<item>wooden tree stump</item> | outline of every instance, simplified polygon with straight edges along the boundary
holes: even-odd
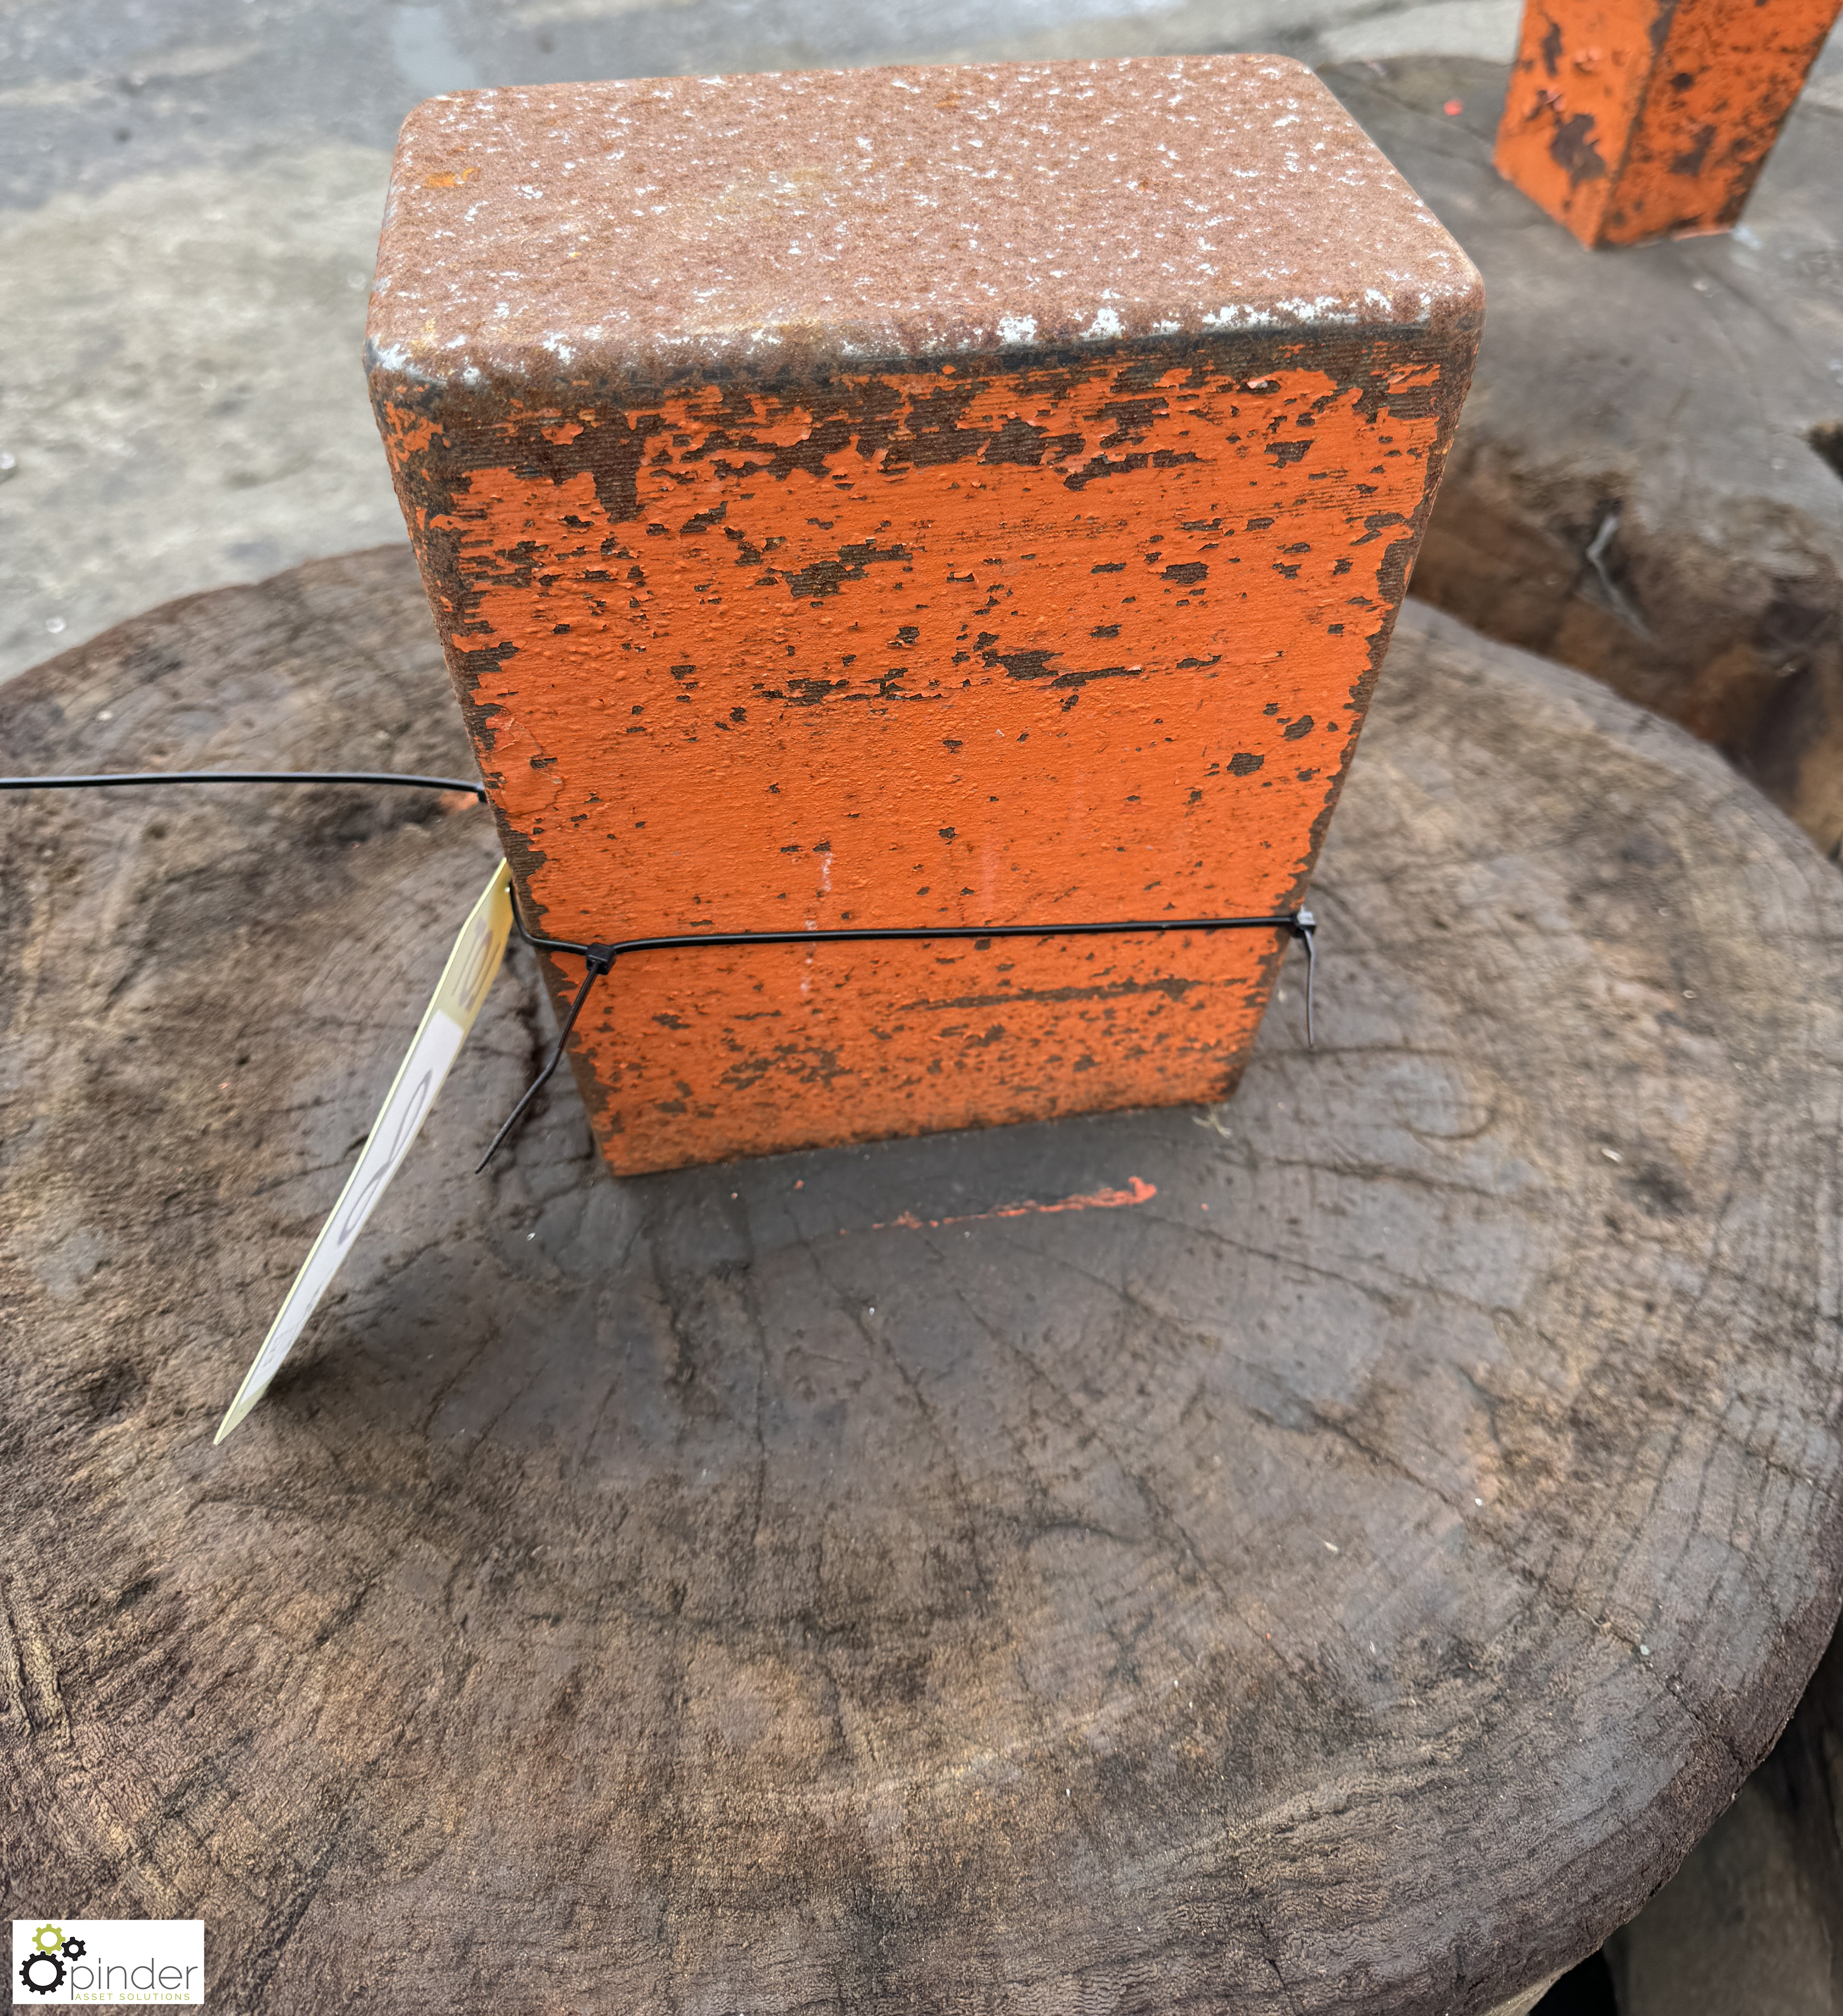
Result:
[[[214,2003],[232,2009],[1431,2012],[1482,2010],[1579,1959],[1663,1879],[1777,1734],[1824,1645],[1841,1594],[1837,1218],[1843,880],[1719,758],[1587,682],[1417,611],[1405,617],[1320,873],[1320,1049],[1306,1052],[1295,967],[1233,1102],[703,1168],[621,1183],[604,1175],[566,1085],[487,1178],[471,1168],[549,1034],[528,956],[515,958],[415,1153],[295,1362],[233,1442],[210,1438],[380,1097],[494,845],[487,819],[401,793],[264,788],[15,797],[5,804],[5,1564],[4,1878],[13,1913],[203,1917]],[[459,765],[466,747],[406,555],[386,550],[156,610],[6,688],[5,769]]]

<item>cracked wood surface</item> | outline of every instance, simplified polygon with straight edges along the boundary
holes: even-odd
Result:
[[[202,1916],[215,2003],[251,2009],[1478,2011],[1581,1957],[1665,1877],[1777,1735],[1827,1638],[1840,1597],[1837,1140],[1843,884],[1792,826],[1706,750],[1600,689],[1407,607],[1313,895],[1324,924],[1319,1052],[1305,1053],[1291,967],[1235,1100],[611,1180],[565,1086],[488,1179],[469,1172],[548,1031],[529,959],[515,957],[411,1161],[271,1399],[222,1451],[210,1435],[378,1103],[494,844],[486,819],[402,794],[230,790],[14,800],[5,805],[5,1557],[0,1871],[10,1913]],[[5,768],[462,764],[466,747],[408,556],[386,550],[167,607],[60,658],[9,689]]]

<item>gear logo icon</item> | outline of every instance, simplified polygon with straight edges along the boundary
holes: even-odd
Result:
[[[41,1949],[30,1954],[20,1964],[19,1977],[21,1985],[31,1992],[41,1996],[51,1994],[63,1985],[66,1976],[63,1960],[57,1952]]]
[[[57,1954],[64,1942],[62,1928],[48,1924],[41,1924],[34,1935],[33,1944],[41,1954]]]
[[[63,1939],[59,1957],[65,1960],[72,1961],[82,1959],[87,1954],[87,1942],[80,1937],[66,1935]]]

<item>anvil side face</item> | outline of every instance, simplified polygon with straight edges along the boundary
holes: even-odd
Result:
[[[1469,378],[1483,309],[1479,278],[1457,247],[1308,70],[1278,58],[1216,57],[623,82],[458,94],[419,107],[400,138],[371,313],[368,359],[379,423],[527,920],[549,936],[590,941],[677,933],[1279,914],[1301,901],[1356,741]],[[1264,931],[700,949],[633,955],[591,996],[570,1054],[603,1153],[623,1174],[824,1143],[1226,1096],[1238,1078],[1288,941]],[[574,992],[581,962],[559,956],[548,973],[557,1001]]]

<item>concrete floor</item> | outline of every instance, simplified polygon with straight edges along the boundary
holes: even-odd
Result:
[[[1520,0],[0,0],[0,680],[156,602],[403,535],[365,401],[357,358],[392,137],[408,107],[433,92],[487,83],[928,59],[1278,49],[1319,63],[1435,52],[1507,59]],[[1758,2016],[1838,2009],[1829,1945],[1778,1810],[1756,1786],[1624,1936],[1617,1955],[1628,2016]],[[1834,37],[1809,88],[1843,106],[1843,32]]]

